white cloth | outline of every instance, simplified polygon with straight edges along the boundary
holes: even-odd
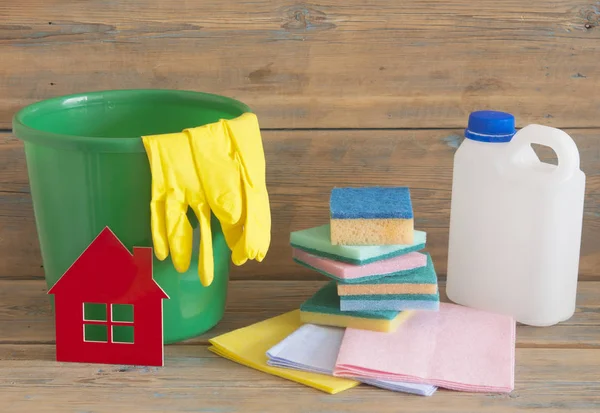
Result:
[[[344,328],[332,327],[309,324],[305,324],[267,351],[268,365],[324,374],[333,375],[333,373],[345,330]],[[409,393],[424,396],[430,396],[437,390],[436,386],[424,384],[411,383],[374,379],[354,379],[363,383],[388,390]]]

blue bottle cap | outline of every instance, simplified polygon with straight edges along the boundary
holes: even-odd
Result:
[[[465,137],[469,139],[484,142],[509,142],[516,132],[515,125],[515,119],[513,115],[508,113],[496,111],[475,111],[470,114],[468,122],[468,126],[465,132]]]

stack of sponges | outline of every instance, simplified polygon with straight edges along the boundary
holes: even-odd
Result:
[[[294,261],[323,274],[331,280],[295,310],[212,339],[209,349],[217,354],[253,368],[335,394],[363,383],[393,391],[430,396],[440,387],[462,391],[508,392],[514,388],[514,355],[515,325],[513,319],[439,301],[437,278],[431,257],[428,253],[420,252],[426,245],[426,233],[414,230],[412,205],[408,188],[335,188],[331,195],[331,223],[291,233]]]
[[[294,261],[326,276],[332,280],[309,299],[301,305],[301,320],[306,323],[388,332],[392,332],[417,310],[428,310],[437,311],[439,307],[439,294],[436,273],[430,254],[418,252],[426,247],[426,232],[414,230],[414,219],[409,187],[364,187],[360,188],[333,188],[330,199],[330,224],[293,232],[290,239]]]

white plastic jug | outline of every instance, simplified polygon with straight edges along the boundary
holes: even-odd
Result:
[[[518,323],[536,326],[549,326],[569,319],[575,312],[585,188],[585,174],[580,170],[579,152],[572,138],[562,130],[535,124],[527,126],[515,133],[514,116],[502,112],[480,111],[470,114],[468,127],[465,131],[465,139],[455,153],[454,162],[446,291],[449,299],[458,304],[513,316]],[[558,165],[541,162],[531,146],[532,143],[548,146],[556,152]]]

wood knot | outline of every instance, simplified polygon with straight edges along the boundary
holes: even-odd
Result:
[[[301,32],[327,30],[335,28],[337,26],[328,20],[327,16],[323,11],[304,5],[295,5],[285,10],[285,17],[286,21],[281,27],[289,31],[303,31]]]
[[[468,94],[487,94],[493,91],[502,91],[506,89],[508,85],[500,79],[491,77],[489,78],[481,78],[471,83],[465,88],[464,92]]]
[[[583,26],[586,30],[591,29],[600,25],[600,2],[587,6],[580,10],[580,15],[584,21]]]
[[[263,82],[268,79],[271,74],[273,73],[271,67],[273,64],[272,62],[267,65],[263,67],[253,71],[249,73],[248,77],[251,83],[259,83]]]

